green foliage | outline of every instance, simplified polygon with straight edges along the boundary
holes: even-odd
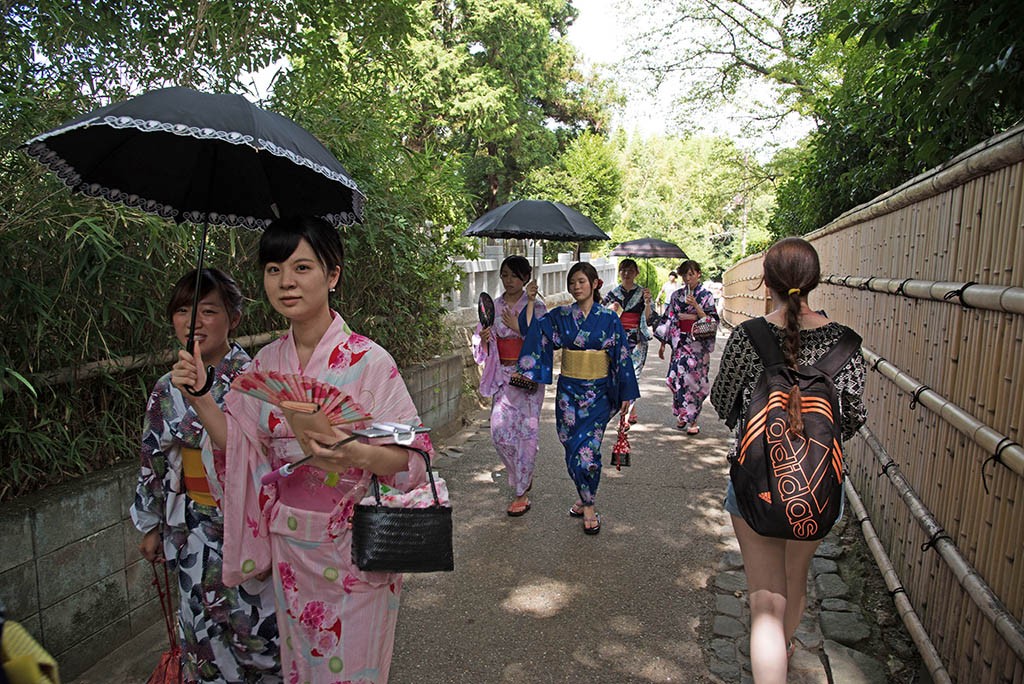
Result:
[[[623,187],[609,249],[621,242],[642,237],[663,239],[679,245],[689,257],[699,262],[706,277],[715,278],[743,254],[748,241],[763,235],[773,199],[773,190],[767,171],[728,140],[702,137],[682,138],[673,137],[631,138],[620,136],[615,140],[623,181]],[[665,273],[678,265],[678,260],[656,260]]]
[[[355,329],[376,339],[404,365],[450,349],[440,303],[456,282],[456,260],[469,255],[471,243],[458,235],[481,207],[504,198],[534,169],[549,164],[581,130],[601,128],[607,117],[602,110],[610,89],[575,72],[575,54],[563,35],[575,12],[564,0],[509,0],[446,5],[417,0],[369,0],[360,3],[258,2],[245,4],[152,2],[135,6],[45,1],[5,3],[0,35],[0,244],[9,266],[0,277],[0,318],[7,333],[0,349],[0,500],[137,453],[138,419],[148,388],[166,369],[160,364],[129,372],[54,383],[43,375],[100,360],[150,354],[174,345],[162,313],[170,285],[193,264],[198,231],[71,194],[15,148],[24,141],[87,109],[155,87],[171,84],[238,93],[251,73],[285,57],[266,107],[290,117],[313,132],[346,166],[369,197],[364,224],[345,229],[346,261],[339,308]],[[281,328],[283,321],[263,302],[261,277],[253,259],[257,234],[213,228],[206,263],[230,270],[250,297],[239,335]]]

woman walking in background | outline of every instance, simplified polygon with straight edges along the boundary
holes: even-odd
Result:
[[[601,446],[605,428],[614,410],[626,414],[630,401],[640,396],[629,355],[625,332],[617,315],[599,304],[601,281],[595,268],[590,263],[578,262],[569,270],[566,287],[574,300],[573,304],[555,308],[542,317],[534,317],[537,283],[531,282],[526,289],[529,302],[520,319],[520,327],[529,326],[517,368],[523,376],[537,383],[550,384],[552,380],[554,349],[562,349],[561,369],[556,389],[556,427],[559,439],[564,446],[567,469],[575,485],[579,498],[569,511],[570,516],[583,519],[583,531],[589,535],[599,534],[602,520],[595,510],[595,499],[601,475]]]
[[[303,458],[303,451],[281,408],[246,394],[231,392],[223,413],[208,395],[189,398],[210,435],[203,454],[218,464],[217,474],[223,484],[225,524],[224,581],[235,585],[272,567],[276,594],[283,672],[288,682],[385,684],[389,676],[402,583],[401,574],[361,571],[353,564],[349,520],[355,504],[364,496],[370,473],[376,474],[381,482],[404,491],[427,482],[424,461],[418,453],[393,445],[371,444],[357,441],[329,448],[324,446],[346,435],[339,428],[335,435],[307,434],[315,460],[274,484],[260,485],[263,474]],[[278,219],[266,229],[258,245],[265,292],[272,306],[289,321],[290,331],[258,352],[251,366],[257,371],[302,375],[336,387],[374,421],[421,425],[417,412],[391,355],[371,340],[352,331],[329,301],[341,277],[343,250],[339,233],[319,217]],[[176,387],[202,386],[205,377],[201,359],[182,351],[171,375]],[[429,451],[429,440],[420,434],[412,445]],[[362,420],[347,427],[358,429],[369,426]]]
[[[618,268],[621,284],[616,287],[604,298],[602,305],[619,314],[621,322],[627,334],[627,344],[635,375],[638,382],[647,359],[648,345],[652,335],[648,322],[651,315],[651,295],[649,289],[638,286],[635,281],[639,273],[638,265],[634,260],[629,258],[621,260]],[[631,423],[637,423],[636,400],[631,403],[628,421]]]
[[[194,411],[171,382],[169,372],[156,383],[147,405],[141,453],[141,466],[130,517],[144,535],[139,552],[150,562],[165,560],[171,570],[177,570],[179,591],[178,629],[182,648],[182,678],[188,682],[281,682],[272,582],[253,578],[240,587],[227,587],[222,581],[223,515],[211,493],[200,452],[204,431]],[[234,280],[216,268],[201,271],[199,302],[195,325],[195,342],[204,357],[217,360],[211,399],[222,406],[232,381],[251,360],[241,347],[228,341],[241,319],[243,298]],[[180,344],[187,345],[196,275],[194,270],[174,284],[166,314]]]
[[[510,384],[523,343],[524,330],[520,330],[519,317],[526,307],[528,298],[523,287],[531,280],[532,268],[527,259],[521,256],[509,256],[501,264],[500,273],[505,292],[495,302],[495,321],[492,327],[483,328],[479,325],[473,339],[473,351],[476,362],[483,365],[480,386],[481,394],[492,398],[490,425],[491,437],[498,455],[505,467],[514,498],[506,510],[509,516],[521,516],[531,508],[528,493],[531,489],[538,446],[539,419],[544,397],[544,384],[532,392]],[[534,304],[534,316],[543,316],[547,311],[542,301]]]
[[[694,322],[708,315],[718,321],[713,294],[701,286],[701,267],[695,260],[685,260],[677,270],[682,275],[684,286],[672,295],[665,317],[668,322],[668,336],[672,351],[667,377],[667,384],[673,394],[673,411],[677,423],[676,427],[691,435],[699,434],[698,420],[703,402],[709,391],[709,371],[711,356],[715,343],[715,336],[701,340],[694,338],[691,332]],[[666,344],[663,340],[659,349],[659,358],[663,359]]]
[[[821,541],[804,541],[765,537],[755,532],[743,517],[730,479],[724,505],[730,516],[741,550],[748,584],[751,619],[750,653],[753,678],[759,684],[782,684],[786,681],[789,655],[794,651],[793,637],[806,607],[806,586],[810,560]],[[819,257],[809,242],[799,238],[785,238],[766,251],[763,263],[764,281],[777,305],[773,312],[764,317],[789,367],[808,366],[822,359],[844,335],[846,328],[813,311],[807,303],[808,294],[817,286],[820,276]],[[735,408],[740,416],[746,415],[755,385],[765,369],[743,325],[734,329],[723,352],[720,369],[711,392],[711,400],[720,417],[726,418]],[[850,439],[865,421],[866,412],[862,399],[866,367],[859,348],[833,378],[840,405],[842,440]],[[737,441],[730,449],[730,462],[736,457],[744,427],[742,421],[737,426]]]

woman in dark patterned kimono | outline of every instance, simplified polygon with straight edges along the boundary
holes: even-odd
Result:
[[[570,269],[567,279],[568,290],[575,301],[572,305],[557,307],[538,319],[533,316],[537,285],[532,281],[527,287],[528,305],[520,315],[520,329],[528,328],[518,364],[519,373],[541,385],[552,382],[554,349],[562,349],[561,368],[556,390],[556,430],[564,447],[567,468],[580,498],[569,510],[570,517],[583,518],[583,531],[591,536],[600,532],[601,520],[594,507],[601,470],[601,444],[606,426],[614,410],[625,414],[631,401],[640,396],[625,338],[625,332],[617,315],[599,304],[601,281],[591,263],[579,262]]]
[[[621,284],[613,289],[603,300],[602,305],[619,314],[623,327],[627,334],[627,344],[635,375],[638,381],[646,362],[648,351],[648,344],[653,334],[647,322],[651,315],[651,295],[649,289],[638,286],[635,281],[639,273],[638,264],[632,259],[623,259],[619,264],[619,273]],[[636,401],[632,401],[628,422],[634,425],[637,421]]]
[[[141,455],[141,466],[131,516],[135,525],[144,535],[139,551],[149,561],[165,560],[172,570],[177,570],[180,600],[178,623],[182,647],[183,679],[187,682],[261,682],[269,684],[281,681],[272,583],[256,578],[241,587],[228,588],[222,583],[221,562],[223,516],[210,492],[200,452],[203,429],[195,414],[166,375],[157,382],[148,400]],[[247,366],[250,357],[241,347],[228,341],[228,336],[241,320],[242,296],[233,279],[217,269],[204,269],[200,287],[200,298],[195,327],[195,340],[205,358],[218,359],[212,395],[221,404],[232,380]],[[166,312],[179,342],[184,346],[188,338],[195,277],[195,270],[177,281]]]
[[[673,410],[677,423],[676,427],[691,435],[699,434],[698,420],[703,402],[710,390],[709,373],[711,354],[715,345],[715,338],[696,340],[690,332],[695,321],[706,316],[718,319],[713,293],[701,286],[701,269],[699,264],[691,259],[680,264],[678,271],[683,276],[684,286],[672,295],[665,317],[668,322],[668,335],[672,348],[671,359],[667,375],[667,385],[673,393]],[[663,359],[666,343],[662,342],[659,352],[659,358]]]

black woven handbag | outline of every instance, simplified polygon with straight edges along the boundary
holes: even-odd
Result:
[[[425,572],[450,571],[454,569],[452,538],[452,508],[440,505],[428,454],[422,450],[412,449],[423,456],[435,505],[425,508],[402,508],[381,506],[379,483],[375,475],[371,479],[376,505],[356,505],[352,519],[352,561],[360,570],[379,572]]]

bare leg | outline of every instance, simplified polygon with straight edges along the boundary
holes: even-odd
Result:
[[[785,548],[786,580],[787,588],[786,595],[787,599],[784,623],[787,644],[791,641],[806,608],[806,590],[809,567],[810,562],[816,550],[820,544],[820,541],[787,541]]]
[[[755,684],[785,684],[787,675],[787,643],[785,630],[787,579],[785,540],[763,537],[752,530],[741,517],[731,516],[734,529],[741,549],[748,586],[751,616],[750,651],[752,673]]]

